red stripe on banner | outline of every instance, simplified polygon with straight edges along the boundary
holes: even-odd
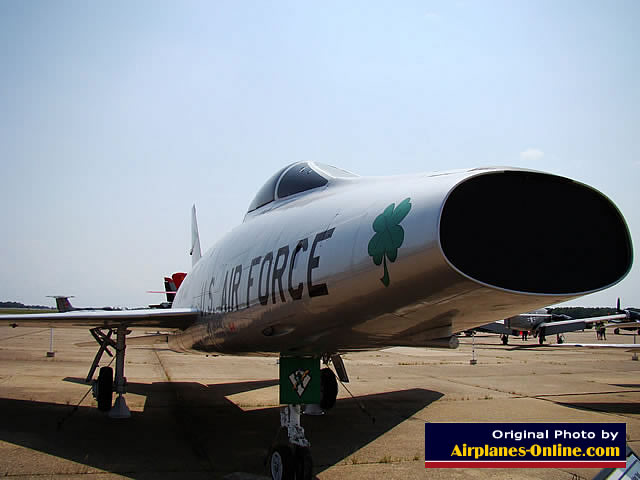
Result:
[[[425,461],[425,468],[561,468],[626,468],[626,461]]]

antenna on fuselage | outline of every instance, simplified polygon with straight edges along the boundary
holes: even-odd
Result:
[[[190,254],[192,257],[192,267],[200,260],[201,256],[201,251],[199,235],[196,214],[196,209],[195,204],[192,207],[192,214],[191,229],[192,237]]]

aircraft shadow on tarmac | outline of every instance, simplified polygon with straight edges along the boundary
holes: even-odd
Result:
[[[475,342],[475,346],[484,350],[516,351],[518,350],[535,349],[539,349],[544,348],[549,346],[548,344],[544,344],[540,345],[537,341],[534,343],[530,343],[516,344],[521,340],[514,340],[514,342],[506,345],[490,343]],[[465,345],[471,345],[471,343],[466,342]]]
[[[206,385],[189,382],[128,383],[128,392],[148,396],[143,412],[134,412],[129,420],[111,420],[93,407],[80,407],[74,412],[74,406],[24,400],[0,399],[0,409],[3,419],[0,425],[0,440],[22,446],[82,464],[77,473],[89,473],[97,469],[137,478],[168,472],[215,478],[234,472],[265,474],[264,459],[279,426],[279,408],[272,406],[245,411],[224,397],[238,393],[276,385],[276,380]],[[314,458],[314,471],[318,473],[346,459],[352,454],[443,396],[440,392],[423,389],[408,389],[339,400],[331,413],[320,417],[304,417],[302,422],[312,446]],[[360,404],[364,404],[376,421],[360,411]],[[421,451],[423,439],[416,437],[416,452]],[[64,473],[71,473],[65,464]],[[67,378],[74,382],[81,379]]]
[[[640,414],[640,403],[631,401],[627,402],[555,402],[556,404],[568,407],[582,410],[595,411],[607,413],[626,414]]]
[[[611,384],[611,385],[620,387],[631,388],[636,388],[636,389],[640,388],[640,384]]]

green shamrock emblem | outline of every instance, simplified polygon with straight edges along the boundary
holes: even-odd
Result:
[[[404,240],[404,230],[399,224],[406,216],[409,212],[411,208],[410,198],[405,198],[396,208],[395,203],[390,204],[373,222],[373,229],[376,233],[370,241],[368,245],[368,254],[373,258],[373,262],[377,265],[384,264],[384,275],[380,280],[387,288],[390,282],[386,259],[393,263],[397,257],[398,248],[400,248]]]

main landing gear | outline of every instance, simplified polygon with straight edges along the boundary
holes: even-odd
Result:
[[[543,326],[540,330],[538,335],[539,345],[543,345],[545,340],[546,340],[546,334],[545,329]]]
[[[124,397],[126,390],[126,378],[124,374],[124,368],[126,344],[126,335],[131,333],[125,326],[121,325],[116,328],[116,342],[111,338],[114,332],[113,328],[94,328],[89,330],[100,346],[86,379],[87,383],[92,382],[93,394],[98,403],[98,409],[108,413],[110,418],[129,418],[131,414]],[[93,377],[102,356],[105,351],[109,356],[113,356],[109,348],[115,349],[116,360],[115,377],[114,383],[113,369],[109,366],[100,368],[97,382],[93,381]],[[114,405],[112,405],[113,391],[117,392],[117,397]]]
[[[269,451],[267,462],[268,470],[273,480],[310,480],[313,476],[313,464],[309,442],[306,438],[304,430],[300,422],[303,404],[307,415],[322,414],[333,407],[336,402],[338,387],[335,374],[328,368],[320,369],[320,358],[280,357],[280,403],[286,405],[280,408],[280,429]],[[326,355],[322,357],[325,364],[332,360],[341,381],[349,381],[341,358],[337,354],[330,357]]]

